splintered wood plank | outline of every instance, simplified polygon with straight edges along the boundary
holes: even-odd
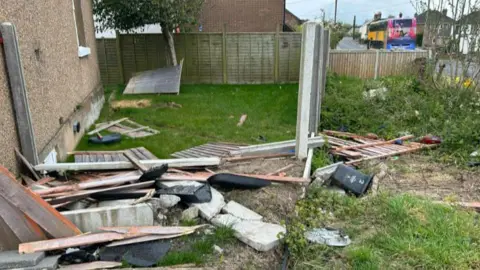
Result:
[[[61,249],[65,249],[71,247],[75,247],[94,244],[108,242],[115,240],[121,240],[127,238],[123,234],[111,232],[106,233],[86,234],[73,237],[67,237],[56,239],[32,242],[27,243],[23,243],[18,246],[18,252],[22,254],[25,253],[32,253],[42,251],[48,251]]]
[[[39,226],[35,223],[30,220],[19,210],[10,204],[7,200],[0,196],[0,217],[4,223],[8,226],[13,233],[21,242],[25,242],[43,240],[47,238]]]
[[[15,149],[15,153],[17,156],[27,168],[32,174],[36,180],[38,180],[40,179],[39,175],[38,175],[29,161],[22,155],[18,149]]]
[[[108,128],[121,122],[128,119],[129,118],[124,118],[111,122],[105,124],[100,126],[99,128],[94,129],[94,130],[89,132],[88,135],[93,135]]]
[[[47,232],[47,233],[56,238],[72,236],[80,234],[81,232],[74,224],[62,215],[38,195],[18,183],[12,176],[6,168],[0,166],[0,195],[13,206],[24,213]]]
[[[148,160],[149,158],[147,156],[143,155],[143,153],[136,148],[133,148],[129,150],[136,155],[139,160]]]
[[[146,155],[147,159],[154,160],[159,158],[157,157],[144,147],[138,147],[140,148],[135,148],[138,149],[145,157]]]

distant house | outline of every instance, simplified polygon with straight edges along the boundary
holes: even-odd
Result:
[[[0,107],[0,150],[0,163],[17,174],[18,170],[14,149],[18,147],[31,163],[54,162],[58,159],[66,158],[68,152],[74,149],[84,133],[99,115],[104,99],[98,63],[92,11],[92,1],[74,0],[50,1],[8,0],[3,2],[0,11],[0,22],[5,23],[0,30],[3,39],[0,43],[0,99],[2,103]],[[19,80],[12,81],[20,75],[19,69],[23,71],[25,91],[21,90]],[[16,42],[11,33],[12,25],[15,25],[19,56],[14,46]],[[13,97],[25,93],[24,101],[16,103]],[[14,65],[18,58],[22,61],[22,66]]]
[[[204,6],[198,20],[198,27],[197,31],[206,32],[221,32],[225,24],[228,32],[275,32],[278,26],[284,26],[287,18],[287,11],[285,5],[285,0],[205,0]]]
[[[293,32],[298,31],[299,27],[304,23],[307,21],[305,20],[303,20],[298,17],[290,11],[287,9],[285,12],[285,23],[283,29],[283,31],[288,32]]]
[[[415,16],[417,20],[417,34],[423,34],[423,47],[430,47],[434,45],[439,46],[445,45],[445,41],[449,39],[453,32],[453,28],[456,23],[454,19],[453,19],[447,15],[447,11],[446,9],[442,11],[432,10],[428,10],[422,13]]]
[[[480,51],[480,11],[475,11],[461,18],[458,22],[458,26],[462,26],[462,28],[457,30],[459,37],[459,49],[463,54],[467,54]]]

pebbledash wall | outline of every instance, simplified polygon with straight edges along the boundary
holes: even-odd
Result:
[[[47,157],[62,159],[66,157],[67,152],[73,150],[86,129],[98,118],[104,99],[97,59],[97,53],[91,1],[77,0],[46,0],[42,1],[20,0],[2,0],[0,11],[0,22],[12,22],[16,27],[26,86],[27,97],[29,104],[33,130],[39,161],[43,162]],[[20,147],[8,77],[3,46],[0,44],[0,164],[18,173],[18,166],[13,149]],[[79,24],[78,17],[82,20],[84,46],[81,58],[79,50]],[[76,122],[80,124],[80,132],[74,132],[73,126]],[[82,16],[76,15],[77,8],[81,9]],[[58,153],[52,155],[52,150]]]

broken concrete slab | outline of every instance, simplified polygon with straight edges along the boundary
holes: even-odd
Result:
[[[58,268],[58,261],[60,257],[61,256],[49,256],[40,261],[37,265],[28,267],[14,268],[11,270],[54,270]]]
[[[29,254],[20,254],[15,250],[11,251],[6,251],[0,252],[0,269],[8,269],[23,268],[37,265],[45,256],[45,252],[37,252]]]
[[[161,181],[163,182],[158,182],[162,187],[167,188],[173,187],[176,186],[194,186],[198,187],[203,185],[202,184],[194,181]]]
[[[199,209],[196,207],[189,207],[189,208],[183,211],[182,213],[181,220],[192,220],[198,217],[199,213]]]
[[[320,186],[327,182],[331,176],[336,170],[339,165],[344,163],[343,162],[339,162],[337,163],[320,168],[319,168],[313,173],[314,181],[310,184],[316,186]]]
[[[212,198],[210,202],[202,203],[194,203],[190,205],[197,207],[199,210],[201,218],[202,217],[209,221],[210,220],[216,215],[220,212],[225,205],[225,203],[223,195],[218,191],[212,187],[211,188],[211,192]]]
[[[160,196],[158,199],[161,207],[166,208],[170,208],[176,205],[181,201],[180,197],[173,195],[160,195]]]
[[[61,213],[80,228],[84,232],[101,232],[98,228],[105,227],[132,226],[149,226],[154,224],[154,213],[150,206],[146,203],[142,203],[135,205],[122,205],[110,207],[105,207],[93,208],[78,210],[61,212]]]
[[[243,220],[258,221],[262,221],[263,217],[255,212],[238,203],[234,201],[230,201],[222,208],[222,212],[225,213],[230,214]]]
[[[280,233],[286,233],[286,229],[282,226],[275,224],[267,223],[259,221],[241,221],[241,222],[234,224],[232,228],[233,228],[235,232],[235,236],[240,240],[258,251],[268,251],[270,250],[279,244],[279,237],[278,237]]]
[[[218,227],[231,227],[236,224],[242,221],[241,219],[230,214],[220,214],[218,215],[217,215],[209,221],[212,223],[212,224]]]

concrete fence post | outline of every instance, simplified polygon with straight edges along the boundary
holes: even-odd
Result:
[[[318,78],[314,70],[315,62],[317,33],[320,26],[317,24],[312,22],[304,23],[302,35],[300,71],[297,113],[296,146],[295,148],[297,159],[303,159],[307,158],[308,152],[308,141],[311,116],[311,104],[312,92],[315,88],[315,79]]]
[[[27,94],[26,84],[24,79],[23,68],[19,48],[18,40],[15,27],[12,23],[7,22],[0,25],[0,29],[3,39],[3,45],[5,53],[5,60],[13,103],[13,107],[15,112],[16,122],[17,129],[22,153],[30,163],[37,165],[39,161],[38,155],[35,142],[35,138],[31,118]]]
[[[280,34],[282,25],[280,24],[278,24],[276,30],[275,36],[274,53],[274,82],[277,83],[279,82],[280,54]]]
[[[374,70],[375,68],[374,73],[374,79],[377,79],[378,78],[379,68],[379,62],[380,50],[377,50],[376,53],[375,65]]]

